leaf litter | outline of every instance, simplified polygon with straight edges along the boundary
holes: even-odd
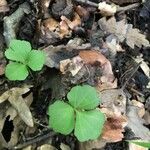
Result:
[[[149,6],[149,2],[141,3],[137,0],[129,0],[123,1],[115,0],[100,2],[96,0],[92,1],[76,0],[73,4],[72,0],[62,0],[60,4],[57,0],[42,0],[26,2],[17,0],[8,1],[2,0],[0,3],[0,20],[1,28],[0,36],[3,42],[0,42],[0,49],[2,53],[0,64],[0,87],[1,91],[0,102],[1,111],[0,120],[0,149],[6,148],[13,149],[44,149],[77,149],[82,150],[103,149],[126,149],[124,141],[137,138],[145,140],[150,140],[149,128],[149,111],[148,107],[149,95],[150,72],[149,65],[149,38],[150,34],[149,25],[149,13],[144,5]],[[71,135],[63,136],[53,132],[47,127],[48,123],[47,113],[48,105],[54,103],[57,98],[64,99],[67,94],[74,85],[88,84],[94,87],[98,92],[102,102],[97,108],[103,112],[107,118],[104,126],[102,135],[96,140],[81,143],[77,141],[75,137]],[[46,60],[44,69],[40,72],[29,72],[30,76],[25,80],[21,82],[16,82],[8,81],[4,75],[7,61],[3,54],[12,39],[26,40],[30,42],[34,49],[41,49],[46,55]],[[6,124],[13,121],[13,131],[8,135],[9,131],[5,132]],[[129,143],[129,149],[139,149],[137,148]],[[21,23],[27,21],[27,27]],[[28,36],[27,33],[32,33],[32,36]],[[147,21],[142,17],[146,15]],[[28,85],[24,88],[22,84]],[[139,67],[134,67],[139,63]],[[6,137],[10,137],[9,141]]]

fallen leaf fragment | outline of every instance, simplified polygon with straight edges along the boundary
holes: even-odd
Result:
[[[110,4],[106,4],[106,2],[100,2],[98,5],[98,9],[99,9],[101,14],[104,16],[111,16],[115,14],[117,10],[117,6],[115,4],[111,4],[110,6]]]
[[[2,12],[6,12],[10,10],[6,0],[1,0],[0,3],[0,14]]]
[[[76,27],[81,25],[81,20],[80,16],[76,13],[75,14],[73,21],[70,21],[67,17],[63,16],[61,16],[61,20],[66,22],[70,29],[72,29],[72,30]]]
[[[108,89],[110,90],[105,90],[100,92],[101,102],[101,103],[100,107],[104,109],[105,108],[106,108],[110,111],[109,112],[111,111],[112,112],[112,116],[107,116],[110,117],[114,116],[119,117],[123,114],[126,114],[126,96],[124,92],[120,89]],[[108,112],[105,113],[108,114]]]
[[[37,150],[58,150],[56,148],[49,144],[45,144],[37,148]]]
[[[129,150],[148,150],[148,148],[142,147],[137,145],[133,143],[129,143]]]
[[[98,86],[99,90],[109,89],[112,88],[116,88],[117,86],[117,81],[114,76],[112,71],[112,67],[110,62],[104,55],[99,52],[92,50],[84,50],[86,51],[81,51],[80,50],[79,55],[83,60],[86,64],[94,65],[95,64],[99,64],[99,65],[102,69],[102,76],[100,77]]]
[[[71,71],[72,76],[74,76],[80,71],[84,64],[82,59],[78,56],[75,57],[71,59],[72,60],[68,59],[60,61],[60,71],[64,74],[69,71],[70,73]]]
[[[63,143],[61,143],[60,146],[61,150],[71,150],[71,148],[67,145]]]
[[[129,127],[132,131],[133,132],[135,137],[137,138],[137,137],[143,140],[147,140],[150,141],[150,132],[148,128],[143,125],[144,124],[144,120],[141,118],[140,117],[138,114],[139,110],[139,107],[132,105],[134,104],[129,104],[127,108],[128,112],[127,110],[128,123],[127,127]]]
[[[107,120],[105,124],[103,129],[102,138],[110,142],[116,142],[121,141],[124,137],[123,132],[125,132],[124,128],[127,123],[127,121],[125,117],[124,116],[116,117],[115,116],[111,118],[107,118]]]
[[[148,65],[144,60],[142,57],[138,57],[133,59],[138,63],[141,63],[140,66],[143,71],[148,78],[150,78],[150,69]]]
[[[98,21],[98,23],[101,29],[105,31],[106,31],[107,34],[112,34],[116,36],[117,40],[119,40],[119,42],[123,42],[125,39],[126,44],[132,48],[133,50],[135,46],[136,46],[140,48],[143,46],[147,47],[150,46],[149,41],[147,40],[145,35],[140,33],[139,29],[135,28],[134,29],[132,24],[127,24],[124,19],[120,21],[117,22],[115,18],[113,17],[109,18],[111,19],[106,20],[106,18],[104,17]]]
[[[11,104],[16,110],[18,114],[22,119],[28,126],[33,127],[33,120],[32,115],[29,108],[23,98],[22,95],[28,92],[31,89],[28,89],[32,86],[26,86],[28,87],[18,88],[13,88],[3,93],[0,97],[0,103],[4,102],[4,101],[8,100]]]

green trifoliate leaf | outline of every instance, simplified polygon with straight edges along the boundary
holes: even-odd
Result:
[[[9,47],[5,52],[5,54],[6,58],[7,58],[14,61],[18,61],[24,63],[25,63],[27,58],[28,58],[28,54],[31,50],[31,46],[29,42],[25,41],[17,40],[12,40],[10,43]]]
[[[150,148],[150,142],[149,141],[137,140],[131,140],[127,142],[133,143],[140,146],[147,148]]]
[[[27,65],[34,71],[36,71],[41,70],[45,62],[45,57],[44,52],[35,50],[33,50],[29,53],[28,57],[28,61]]]
[[[74,111],[72,107],[68,104],[62,101],[56,101],[55,103],[49,106],[48,112],[50,119],[49,117],[49,121],[50,127],[52,127],[56,133],[57,132],[58,132],[66,135],[72,132],[72,131],[74,127],[75,122],[74,122],[75,120]]]
[[[10,80],[23,80],[28,76],[28,72],[27,67],[23,64],[15,62],[11,62],[6,66],[5,73],[6,77]]]
[[[105,118],[103,113],[102,113],[98,110],[93,110],[89,111],[85,111],[81,112],[82,111],[76,111],[76,116],[75,131],[74,133],[78,140],[82,142],[84,141],[97,139],[101,133],[102,131],[103,125],[105,121]]]
[[[88,110],[96,108],[96,105],[97,107],[100,103],[100,100],[98,96],[98,94],[95,88],[88,85],[85,85],[81,86],[77,86],[73,87],[69,93],[68,92],[67,97],[69,101],[69,102],[72,106],[76,108]]]

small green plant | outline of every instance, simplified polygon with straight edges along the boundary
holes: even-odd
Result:
[[[127,142],[133,143],[142,147],[149,148],[150,148],[150,142],[149,141],[137,140],[130,140]]]
[[[50,127],[52,127],[54,131],[65,135],[70,134],[73,130],[74,128],[74,133],[78,140],[81,141],[86,141],[91,139],[97,139],[101,133],[102,131],[103,125],[105,121],[105,117],[103,113],[98,109],[95,108],[100,104],[100,100],[96,91],[95,88],[92,87],[88,85],[84,85],[82,86],[77,86],[73,87],[69,93],[68,92],[67,97],[69,101],[68,103],[58,100],[53,104],[49,106],[48,112],[49,118],[49,123]]]
[[[41,51],[36,50],[32,50],[31,45],[29,42],[21,40],[12,40],[10,43],[9,47],[10,48],[6,49],[5,54],[6,58],[10,60],[9,64],[6,66],[5,73],[6,77],[10,80],[25,80],[29,73],[29,69],[30,67],[33,71],[37,71],[41,70],[44,64],[45,60],[45,56],[43,52]]]

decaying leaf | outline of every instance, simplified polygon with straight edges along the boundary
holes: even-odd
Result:
[[[76,27],[81,25],[81,20],[80,16],[76,13],[75,14],[73,21],[70,21],[67,17],[63,16],[61,16],[61,20],[66,22],[70,29],[72,29],[72,30]]]
[[[115,113],[116,118],[117,117],[121,116],[122,114],[126,114],[126,96],[124,92],[123,93],[122,89],[108,89],[110,90],[105,90],[100,92],[101,102],[101,106],[99,107],[103,108],[107,108],[109,111],[113,112],[112,115],[113,117]],[[108,114],[108,113],[109,112],[105,113]],[[111,117],[110,115],[109,117]]]
[[[148,65],[144,60],[142,57],[138,57],[133,59],[138,63],[141,63],[140,66],[143,71],[148,78],[150,78],[150,69]]]
[[[4,101],[8,100],[11,104],[16,110],[18,113],[18,114],[22,119],[28,126],[33,127],[33,120],[32,115],[29,108],[23,98],[22,95],[26,93],[30,90],[29,88],[33,86],[26,86],[28,87],[18,88],[13,88],[3,93],[0,97],[0,103],[4,102]]]
[[[107,120],[105,124],[103,129],[102,138],[110,142],[116,142],[121,141],[124,137],[123,132],[125,132],[124,127],[126,126],[127,122],[126,117],[122,116],[118,117],[113,116],[112,118],[107,118]]]
[[[53,34],[55,34],[61,39],[70,35],[71,35],[71,30],[69,30],[69,28],[65,21],[63,21],[59,22],[54,19],[51,17],[49,18],[45,20],[44,20],[42,24],[43,24],[43,28],[44,26],[42,33],[43,31],[44,33],[44,29],[45,27],[46,29],[45,30],[47,30],[48,28],[49,32],[53,32]]]
[[[45,144],[37,148],[37,150],[58,150],[56,148],[49,144]]]
[[[82,59],[80,58],[82,57],[77,56],[71,59],[72,60],[68,59],[60,61],[60,71],[64,74],[69,71],[70,73],[71,71],[72,76],[74,76],[80,71],[84,64]]]
[[[128,104],[127,111],[128,109],[127,114],[128,120],[128,124],[127,126],[131,129],[134,134],[134,136],[143,139],[141,140],[146,140],[150,141],[150,133],[149,129],[144,126],[143,123],[144,125],[144,120],[141,118],[140,118],[139,114],[138,116],[139,109],[140,108],[132,104],[130,104],[129,106]]]
[[[60,146],[61,150],[71,150],[71,148],[67,145],[63,143],[61,143]]]
[[[117,6],[115,4],[111,4],[110,6],[110,4],[106,4],[106,2],[101,2],[97,5],[99,5],[98,8],[99,9],[101,14],[104,16],[111,16],[115,14],[117,10]]]
[[[145,35],[141,34],[139,30],[137,28],[133,28],[133,25],[131,24],[127,24],[124,19],[120,21],[117,22],[115,18],[113,17],[109,18],[111,19],[105,20],[107,19],[103,17],[103,18],[98,21],[99,25],[101,29],[107,32],[107,34],[112,34],[116,36],[116,39],[120,41],[121,42],[123,42],[125,40],[128,46],[130,46],[133,50],[134,48],[134,46],[140,47],[145,46],[145,47],[149,46],[149,42],[146,38]]]
[[[9,11],[9,6],[7,5],[7,1],[5,0],[1,0],[0,3],[0,12],[5,12]]]
[[[114,76],[112,71],[112,67],[110,62],[104,55],[99,52],[92,50],[86,50],[84,51],[80,51],[79,55],[83,60],[86,64],[92,64],[90,65],[98,64],[99,64],[99,65],[102,69],[102,75],[103,76],[99,77],[99,82],[98,86],[99,90],[109,89],[112,88],[116,88],[117,86],[117,81]]]
[[[44,49],[44,51],[46,55],[46,60],[45,65],[51,68],[55,67],[55,68],[59,69],[60,65],[60,61],[67,59],[71,59],[69,58],[73,56],[73,50],[80,51],[78,50],[87,49],[91,47],[91,45],[89,43],[85,44],[82,43],[84,42],[80,39],[76,38],[74,39],[69,41],[67,45],[62,45],[56,46],[50,45]]]

